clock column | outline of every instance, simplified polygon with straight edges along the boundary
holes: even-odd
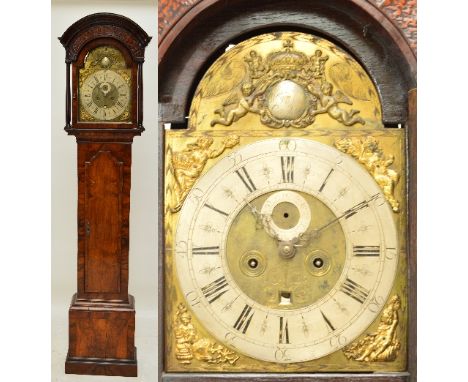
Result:
[[[78,195],[77,223],[78,233],[78,256],[77,293],[73,296],[69,312],[69,346],[65,369],[66,373],[77,374],[137,376],[137,361],[134,341],[135,323],[135,304],[133,296],[128,295],[129,225],[131,175],[131,149],[134,136],[139,135],[144,131],[142,124],[142,95],[136,97],[142,81],[142,64],[144,60],[144,49],[151,39],[136,23],[122,16],[104,13],[89,15],[75,23],[59,38],[66,50],[67,77],[66,90],[66,132],[76,137],[77,145]],[[87,56],[102,47],[108,52],[110,47],[119,51],[125,59],[125,67],[129,73],[129,92],[132,96],[127,114],[112,120],[99,120],[98,116],[90,115],[84,122],[80,108],[80,71]],[[72,65],[71,88],[70,83],[70,65]]]

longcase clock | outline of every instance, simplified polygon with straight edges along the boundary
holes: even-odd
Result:
[[[131,146],[134,136],[143,133],[143,98],[142,67],[144,60],[144,51],[151,38],[135,23],[126,17],[105,13],[99,13],[82,18],[67,29],[60,39],[66,50],[66,132],[76,137],[78,149],[78,272],[77,276],[78,291],[73,297],[69,312],[69,347],[65,368],[66,373],[137,376],[136,349],[134,343],[135,319],[135,305],[133,296],[128,294],[129,232],[129,220],[131,173]]]
[[[170,88],[167,81],[182,85],[190,69],[183,65],[173,72],[163,58],[161,68],[168,73],[160,83],[161,117],[165,124],[163,155],[163,222],[161,259],[163,293],[160,298],[162,343],[161,381],[249,381],[255,378],[265,381],[408,381],[416,376],[411,371],[413,342],[411,282],[408,278],[412,234],[408,228],[408,219],[412,219],[408,185],[412,145],[406,132],[407,123],[390,123],[388,103],[383,102],[379,79],[346,46],[313,31],[293,25],[279,25],[234,38],[207,61],[193,77],[192,91]],[[182,101],[184,93],[189,95],[186,126],[178,121],[177,101]],[[214,30],[228,31],[218,24],[210,32],[200,32],[200,40],[212,38]],[[180,58],[194,50],[177,43]],[[166,128],[172,117],[173,129]]]

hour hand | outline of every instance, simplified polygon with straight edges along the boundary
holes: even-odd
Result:
[[[256,229],[258,230],[263,229],[267,234],[276,239],[277,239],[277,235],[272,228],[270,223],[271,221],[271,216],[266,214],[263,214],[258,211],[256,207],[246,200],[245,201],[246,203],[250,209],[250,210],[256,221]]]

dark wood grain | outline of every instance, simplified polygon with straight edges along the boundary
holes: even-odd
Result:
[[[131,145],[119,143],[78,143],[78,280],[78,299],[109,299],[127,302],[128,297],[129,215],[130,210],[131,164]]]
[[[66,87],[65,100],[66,98],[65,106],[66,110],[65,112],[66,116],[66,120],[65,129],[67,129],[71,128],[71,98],[70,77],[70,64],[68,61],[66,64]]]
[[[417,21],[417,4],[416,0],[409,1],[405,0],[394,0],[390,1],[376,0],[368,0],[385,13],[399,28],[408,40],[412,49],[416,52],[417,43],[416,39]],[[207,2],[204,0],[158,0],[158,37],[159,41],[163,40],[169,32],[193,7],[202,1]]]
[[[102,375],[137,376],[136,349],[134,345],[135,319],[135,305],[133,297],[128,294],[129,227],[131,174],[131,146],[134,137],[140,135],[143,130],[141,105],[143,101],[142,86],[137,82],[142,81],[142,63],[144,59],[144,50],[151,38],[134,22],[122,16],[104,13],[91,15],[77,21],[59,38],[66,50],[67,79],[65,132],[76,137],[78,145],[77,165],[78,169],[78,208],[77,212],[78,250],[77,292],[74,296],[69,311],[69,348],[65,368],[66,373]],[[78,99],[79,69],[83,67],[85,58],[91,50],[100,46],[113,46],[121,52],[131,73],[131,96],[130,123],[113,123],[93,122],[81,123],[78,119]]]
[[[105,304],[101,301],[79,301],[76,294],[73,298],[69,314],[69,348],[65,367],[66,373],[81,374],[112,375],[137,376],[136,349],[134,345],[135,313],[134,300],[131,295],[127,304]]]
[[[165,73],[159,76],[159,98],[161,105],[161,116],[163,121],[181,124],[186,123],[191,98],[199,81],[206,70],[230,43],[235,43],[260,33],[283,30],[303,31],[329,39],[355,57],[368,72],[377,87],[382,102],[384,123],[391,126],[407,121],[407,91],[414,86],[416,66],[414,53],[400,32],[381,11],[367,2],[338,0],[333,2],[322,0],[313,1],[299,0],[292,2],[273,0],[258,2],[243,0],[230,1],[227,9],[225,1],[207,0],[196,5],[176,24],[161,42],[159,46],[159,73]]]

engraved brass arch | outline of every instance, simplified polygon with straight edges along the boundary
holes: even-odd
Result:
[[[380,101],[375,86],[365,71],[354,58],[329,41],[310,35],[298,32],[282,32],[257,36],[240,43],[225,52],[209,69],[198,86],[191,106],[189,122],[190,129],[210,131],[226,127],[239,129],[320,128],[340,128],[351,126],[357,129],[383,127]]]

